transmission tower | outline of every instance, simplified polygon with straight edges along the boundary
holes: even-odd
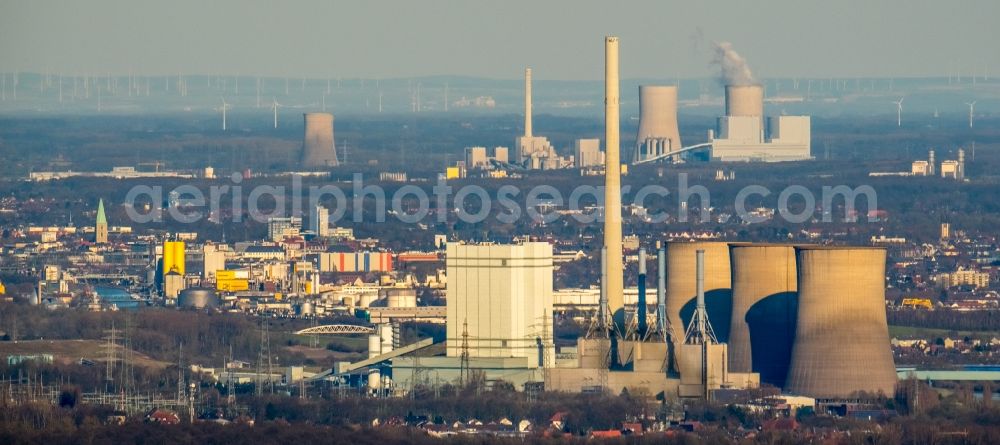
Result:
[[[260,342],[257,366],[257,381],[255,387],[256,394],[260,396],[263,392],[263,380],[262,375],[266,370],[266,378],[269,389],[269,393],[273,394],[274,388],[272,378],[272,359],[270,347],[268,319],[261,313],[260,324]]]
[[[183,357],[182,353],[183,347],[183,343],[179,343],[178,350],[177,369],[178,367],[176,402],[178,406],[184,406],[186,398],[185,389],[185,382],[183,369]]]
[[[119,332],[115,327],[113,320],[111,328],[105,331],[103,350],[106,368],[105,371],[106,391],[110,392],[114,383],[114,376],[115,366],[118,359],[118,336]]]
[[[234,360],[233,355],[232,345],[230,343],[229,352],[229,361],[225,364],[227,376],[227,401],[230,407],[234,404],[235,400],[234,374],[233,365]]]
[[[469,349],[468,338],[469,336],[467,319],[463,323],[463,328],[461,350],[460,379],[460,385],[464,386],[470,381],[469,356]]]

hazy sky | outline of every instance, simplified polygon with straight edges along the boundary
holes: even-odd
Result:
[[[149,74],[195,73],[327,77],[401,77],[443,74],[519,78],[523,66],[532,66],[539,79],[599,79],[603,77],[603,35],[614,34],[620,36],[623,77],[670,78],[713,75],[717,69],[709,65],[713,41],[730,41],[760,77],[789,76],[919,76],[990,71],[1000,77],[1000,0],[947,1],[811,0],[750,1],[498,1],[330,0],[294,1],[124,0],[48,1],[0,0],[0,71],[107,72]]]

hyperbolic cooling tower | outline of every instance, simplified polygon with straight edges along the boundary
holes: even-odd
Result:
[[[728,85],[725,87],[726,101],[726,116],[742,116],[763,117],[763,89],[761,85]]]
[[[304,113],[304,143],[302,161],[303,167],[331,167],[339,165],[334,143],[333,115],[329,113]]]
[[[632,158],[633,162],[641,160],[681,148],[677,116],[677,86],[654,86],[639,86],[640,119],[636,141],[636,147]]]
[[[897,378],[889,343],[884,296],[886,251],[880,248],[846,247],[797,247],[796,251],[798,275],[798,310],[795,342],[793,347],[790,368],[785,391],[817,398],[847,398],[860,391],[892,395]]]
[[[723,242],[667,242],[666,247],[667,264],[666,271],[666,315],[669,322],[672,341],[675,345],[683,344],[685,331],[695,309],[697,295],[696,284],[696,250],[704,250],[705,277],[704,284],[706,305],[710,323],[715,331],[716,337],[720,342],[728,341],[730,316],[732,307],[730,264],[728,243]],[[680,369],[674,364],[674,370]]]
[[[762,381],[783,388],[787,376],[796,323],[796,301],[797,279],[794,247],[789,245],[745,244],[731,244],[730,249],[732,272],[732,314],[729,337],[729,367],[731,372],[745,373],[758,372]]]

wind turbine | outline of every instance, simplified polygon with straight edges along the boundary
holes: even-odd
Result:
[[[256,108],[260,108],[261,104],[261,77],[257,75],[256,84]]]
[[[902,96],[898,101],[892,102],[897,105],[897,126],[901,128],[901,117],[902,103],[904,99]]]
[[[272,97],[272,108],[271,106],[273,113],[273,127],[276,129],[278,126],[278,115],[277,111],[279,107],[283,106],[276,101],[276,98]]]
[[[977,101],[973,101],[970,103],[966,103],[967,106],[969,106],[969,127],[971,128],[973,127],[974,107]]]
[[[227,131],[227,111],[232,106],[225,101],[224,97],[220,97],[222,100],[222,104],[221,108],[222,114],[222,127],[223,131]]]

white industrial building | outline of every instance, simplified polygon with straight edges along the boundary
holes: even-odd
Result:
[[[595,138],[591,139],[576,139],[574,145],[574,157],[575,167],[582,168],[604,165],[604,154],[600,149],[600,139]]]
[[[712,159],[725,162],[775,162],[805,160],[811,159],[811,122],[809,116],[777,116],[765,118],[763,114],[763,91],[760,85],[726,86],[726,115],[719,118],[716,133],[710,134]]]
[[[450,242],[447,246],[447,356],[457,358],[466,354],[471,358],[524,358],[523,366],[532,368],[552,366],[555,362],[552,319],[553,303],[553,252],[550,243],[530,242],[512,245],[470,244]]]
[[[488,156],[486,147],[478,146],[474,147],[467,147],[465,150],[465,167],[469,169],[487,169],[492,167],[492,163],[496,162],[501,164],[505,164],[509,163],[509,148],[500,146],[494,148],[492,157]]]

